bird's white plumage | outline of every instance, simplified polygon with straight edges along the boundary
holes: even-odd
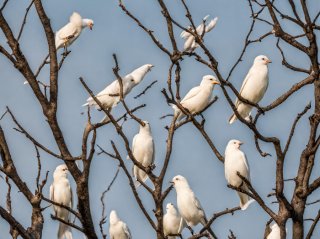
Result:
[[[261,55],[256,57],[253,64],[243,82],[239,93],[241,97],[248,100],[253,103],[258,103],[263,97],[268,87],[268,81],[269,83],[268,74],[268,63],[271,62],[265,55]],[[235,107],[236,107],[238,112],[242,118],[248,118],[252,109],[252,106],[241,102],[238,98],[235,103]],[[229,123],[232,124],[236,119],[237,121],[237,117],[234,113],[229,119]]]
[[[118,104],[120,100],[120,88],[119,81],[116,79],[103,90],[96,95],[96,97],[106,109],[110,110]],[[154,65],[148,64],[146,64],[136,69],[122,78],[123,90],[123,96],[125,97],[130,93],[132,89],[142,81],[147,73],[150,71],[153,66]],[[90,106],[95,105],[99,110],[100,108],[91,96],[87,99],[87,103],[82,106],[86,106],[88,105]]]
[[[124,222],[120,220],[115,210],[112,210],[110,214],[110,221],[109,230],[110,238],[113,239],[132,239],[130,231],[128,227]]]
[[[55,169],[53,177],[55,179],[50,187],[50,200],[55,201],[53,202],[59,203],[72,208],[73,204],[73,200],[71,187],[67,175],[68,171],[67,166],[64,164],[59,166]],[[67,225],[61,222],[60,221],[58,232],[58,239],[72,239],[71,228]],[[68,210],[55,205],[53,205],[54,212],[56,217],[63,219],[65,221],[69,221],[70,217],[70,214]]]
[[[145,121],[144,120],[145,126],[140,125],[140,128],[139,133],[134,136],[132,146],[132,152],[135,159],[139,162],[145,167],[147,167],[153,164],[154,162],[155,149],[154,148],[154,143],[149,122]],[[134,165],[133,168],[133,174],[136,180],[136,186],[138,187],[140,184],[138,180],[138,179],[143,182],[147,181],[148,176],[143,170],[138,167],[139,166]]]
[[[243,181],[237,174],[238,172],[244,177],[250,181],[250,170],[248,162],[247,162],[245,154],[240,150],[240,146],[242,143],[238,140],[230,140],[226,148],[225,153],[225,160],[224,164],[225,168],[225,176],[228,183],[229,184],[235,187],[240,187],[244,190],[249,191],[246,185]],[[240,206],[243,211],[253,202],[248,195],[240,192],[237,192],[240,198]]]
[[[180,104],[185,108],[192,114],[195,114],[200,112],[204,109],[210,104],[212,97],[212,93],[215,84],[220,84],[213,75],[207,75],[202,78],[200,85],[195,87],[191,89],[181,101]],[[175,117],[177,117],[177,122],[185,116],[181,110],[175,105],[172,105],[174,112]]]
[[[81,33],[83,28],[88,27],[92,28],[93,24],[93,20],[89,19],[82,19],[82,18],[79,13],[75,12],[70,16],[69,23],[56,32],[55,39],[55,43],[56,49],[69,46],[70,45],[79,37]]]
[[[176,190],[177,198],[177,206],[180,214],[188,226],[192,227],[195,226],[200,223],[204,226],[207,222],[207,219],[204,211],[199,201],[190,187],[187,180],[183,176],[179,175],[176,175],[172,180],[173,185]],[[215,237],[214,234],[210,228],[208,228],[208,232],[209,232],[211,236]],[[180,227],[179,232],[181,229]]]
[[[175,207],[172,203],[168,203],[166,206],[166,213],[163,218],[163,223],[164,235],[169,237],[167,238],[170,239],[174,239],[177,237],[173,236],[167,236],[169,235],[180,234],[182,230],[185,226],[185,223],[183,219],[178,212]],[[180,224],[182,225],[180,228]]]
[[[198,37],[204,36],[205,33],[209,32],[215,27],[218,20],[217,16],[213,19],[206,25],[207,20],[209,17],[209,15],[205,16],[207,17],[204,17],[202,22],[196,29],[196,33],[200,36]],[[200,45],[197,44],[199,43],[196,43],[194,35],[186,31],[182,31],[180,35],[181,38],[185,39],[184,48],[185,51],[189,51],[191,52]],[[192,27],[188,27],[188,31],[192,31]]]
[[[279,239],[281,238],[280,233],[280,229],[277,223],[275,223],[269,228],[271,228],[271,232],[270,233],[267,237],[266,239]]]

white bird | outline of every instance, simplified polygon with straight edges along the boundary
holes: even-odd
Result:
[[[195,87],[191,89],[181,101],[180,104],[185,108],[192,114],[195,114],[200,112],[204,109],[211,103],[212,99],[212,93],[215,84],[219,84],[220,85],[219,81],[213,76],[211,75],[204,75],[200,84],[200,85]],[[174,109],[174,117],[177,117],[177,122],[185,116],[183,112],[175,105],[172,104],[172,108]]]
[[[96,95],[96,97],[106,109],[110,111],[111,109],[117,105],[120,101],[120,87],[118,79],[116,79],[109,85],[106,88]],[[146,64],[136,69],[124,77],[122,77],[123,91],[123,97],[126,97],[127,93],[128,95],[132,89],[142,81],[147,73],[152,69],[153,65],[149,64]],[[87,99],[87,103],[82,106],[86,106],[88,105],[90,106],[95,105],[98,110],[100,110],[100,108],[91,96]],[[106,116],[103,120],[107,119],[107,117]]]
[[[183,218],[180,215],[173,204],[172,203],[168,203],[166,206],[166,213],[163,218],[163,225],[164,235],[169,237],[167,238],[170,239],[174,239],[177,237],[173,236],[167,236],[170,235],[180,234],[183,228],[184,227],[185,227]],[[180,229],[180,223],[182,223],[182,227]]]
[[[206,25],[206,22],[209,16],[208,14],[205,18],[204,16],[202,23],[196,28],[196,33],[200,36],[198,37],[204,36],[204,34],[211,31],[215,26],[218,20],[218,16],[213,19]],[[185,39],[184,48],[185,51],[187,51],[191,52],[200,45],[197,43],[196,43],[194,35],[186,31],[183,31],[180,35],[181,38]],[[190,25],[188,28],[189,31],[193,31],[192,27]]]
[[[145,167],[148,167],[154,163],[154,153],[155,155],[154,143],[151,131],[150,124],[146,121],[142,121],[146,124],[144,126],[140,125],[140,128],[139,133],[134,136],[132,144],[132,152],[135,159]],[[148,177],[147,173],[142,170],[138,166],[134,165],[133,168],[133,174],[136,180],[135,185],[136,187],[140,186],[140,181],[139,183],[138,179],[143,182],[145,182],[146,181]],[[130,159],[129,156],[126,158]]]
[[[110,214],[110,222],[109,229],[110,239],[132,239],[130,231],[128,227],[124,222],[120,220],[115,210],[112,210]]]
[[[55,39],[55,45],[57,50],[60,48],[69,46],[79,37],[81,33],[83,28],[89,27],[91,31],[92,29],[94,24],[93,20],[89,19],[82,19],[82,18],[79,13],[75,12],[70,16],[69,23],[56,32]]]
[[[172,180],[173,185],[176,190],[177,196],[177,204],[179,212],[181,216],[189,227],[193,227],[200,223],[205,226],[207,222],[207,219],[204,211],[199,201],[190,187],[187,180],[182,175],[176,175]],[[217,238],[209,226],[208,231],[213,238]],[[179,231],[181,231],[182,227],[182,222],[181,220]]]
[[[263,55],[258,55],[255,59],[252,66],[249,71],[243,82],[239,93],[241,97],[253,103],[258,103],[263,97],[268,87],[268,81],[269,83],[268,74],[268,64],[272,62],[267,57]],[[237,99],[235,103],[235,107],[242,118],[249,119],[250,113],[252,109],[252,106],[244,103]],[[237,115],[236,117],[235,113],[230,117],[229,122],[231,124],[237,120]]]
[[[269,235],[268,235],[266,239],[278,239],[282,238],[280,236],[280,229],[277,223],[275,223],[271,226],[270,227],[271,231]]]
[[[248,188],[241,178],[237,175],[237,171],[250,182],[250,171],[248,162],[247,162],[245,154],[240,150],[240,146],[243,144],[241,141],[233,139],[229,141],[225,151],[225,160],[224,164],[225,168],[225,176],[228,183],[229,184],[235,187],[239,187],[244,190],[248,192]],[[240,198],[240,206],[243,211],[255,200],[250,200],[249,196],[241,192],[237,192]]]
[[[50,200],[55,201],[53,202],[59,203],[72,208],[73,204],[73,200],[72,191],[68,178],[67,179],[68,170],[67,166],[64,164],[57,166],[54,172],[53,177],[54,179],[52,184],[50,187]],[[72,239],[71,228],[67,225],[61,222],[60,221],[58,232],[58,239],[62,239],[64,238],[68,239]],[[55,216],[63,220],[68,222],[70,219],[70,214],[68,210],[59,206],[53,205],[54,213],[55,211]]]

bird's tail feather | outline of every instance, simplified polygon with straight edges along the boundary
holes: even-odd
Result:
[[[185,116],[177,106],[173,104],[170,104],[170,105],[174,110],[174,118],[176,118],[176,122],[178,122]]]
[[[250,199],[250,197],[246,194],[239,192],[238,193],[238,194],[240,198],[240,204],[241,210],[246,210],[251,203],[255,201],[254,199]]]
[[[137,179],[138,177],[141,182],[145,182],[148,178],[148,176],[144,171],[140,169],[136,166],[133,167],[135,167],[134,172],[134,174],[136,178],[135,187],[138,188],[141,184]]]
[[[229,118],[229,124],[231,124],[235,121],[237,120],[237,116],[235,114],[231,114],[233,115]]]
[[[58,235],[58,239],[65,239],[63,238],[69,239],[73,239],[71,229],[69,226],[61,222],[59,224]]]

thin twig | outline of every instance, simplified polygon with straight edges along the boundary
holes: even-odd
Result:
[[[139,94],[135,96],[134,95],[134,99],[136,99],[140,97],[146,93],[148,89],[150,89],[153,85],[154,84],[158,81],[156,80],[154,81],[150,84]]]

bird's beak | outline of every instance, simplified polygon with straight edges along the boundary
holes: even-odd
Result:
[[[215,84],[221,85],[221,83],[217,81],[213,81],[212,84],[216,85]]]
[[[170,181],[170,184],[174,185],[174,182],[172,181]]]
[[[244,144],[244,143],[240,141],[239,144],[240,145]]]
[[[93,24],[89,24],[89,26],[88,26],[91,31],[93,28]]]
[[[272,61],[268,59],[264,61],[267,63],[265,64],[272,63]]]

